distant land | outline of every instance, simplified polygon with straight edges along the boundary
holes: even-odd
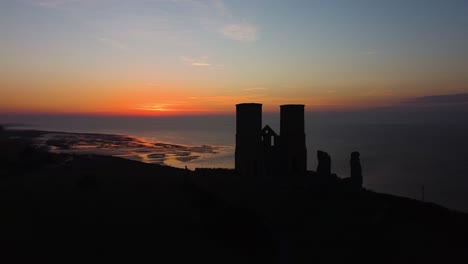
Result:
[[[150,142],[140,138],[124,135],[117,135],[94,133],[79,133],[22,129],[9,129],[7,133],[11,134],[15,137],[30,141],[32,145],[57,153],[84,154],[93,154],[110,155],[135,160],[162,165],[171,160],[176,160],[180,162],[187,162],[196,159],[205,154],[216,154],[220,149],[227,148],[224,146],[206,145],[194,146],[162,142]]]

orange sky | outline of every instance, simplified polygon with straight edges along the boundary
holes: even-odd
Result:
[[[264,104],[264,111],[277,111],[280,104],[305,104],[308,111],[350,110],[394,106],[409,98],[434,95],[468,93],[468,38],[466,27],[468,5],[459,2],[450,4],[434,1],[424,4],[405,1],[365,1],[361,3],[336,5],[328,1],[307,1],[291,5],[286,2],[273,5],[268,1],[261,0],[254,5],[246,1],[149,1],[16,0],[0,2],[0,33],[2,37],[0,48],[0,112],[35,113],[86,113],[120,115],[180,115],[233,113],[235,103],[256,102]]]

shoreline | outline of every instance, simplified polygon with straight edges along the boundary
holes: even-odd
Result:
[[[208,145],[192,145],[172,143],[160,141],[150,141],[135,136],[119,134],[69,132],[61,131],[52,131],[32,129],[23,129],[8,127],[4,130],[9,137],[29,140],[33,145],[44,148],[53,153],[84,154],[93,154],[120,157],[132,160],[155,164],[171,166],[178,168],[190,167],[194,169],[200,160],[212,158],[217,155],[221,155],[232,147],[228,146]]]
[[[465,185],[466,180],[463,176],[468,169],[461,160],[459,155],[439,156],[428,151],[430,164],[426,164],[422,156],[418,156],[418,149],[413,148],[409,153],[402,155],[399,148],[394,148],[388,144],[378,145],[384,155],[378,155],[364,145],[354,149],[362,150],[365,177],[364,186],[375,191],[421,200],[421,186],[425,186],[425,200],[456,210],[467,212]],[[225,146],[216,153],[194,153],[178,155],[161,155],[175,150],[160,147],[147,150],[143,147],[129,149],[123,142],[120,148],[109,148],[105,151],[99,151],[96,147],[75,149],[55,150],[54,152],[85,154],[97,154],[121,157],[126,159],[175,167],[184,169],[186,165],[191,170],[198,168],[233,168],[234,150],[232,146]],[[338,149],[336,143],[325,141],[319,141],[315,139],[312,151],[319,148],[329,150],[333,157],[333,172],[342,177],[346,177],[348,173],[348,160],[344,161],[342,147]],[[56,133],[66,136],[81,134],[93,137],[119,136],[117,138],[126,138],[131,141],[139,137],[126,136],[122,133],[99,133],[91,132],[85,133],[69,131],[63,132],[59,130],[31,129],[15,129],[15,133],[22,133],[26,136],[30,133],[38,135],[42,133]],[[316,159],[312,156],[309,163],[309,170],[316,170]],[[414,159],[419,165],[409,168],[404,165]],[[438,178],[438,174],[443,168],[446,172],[443,181]],[[153,135],[157,137],[165,138],[161,132],[156,131]],[[185,134],[186,142],[190,142],[190,131]],[[457,154],[463,155],[467,151],[462,149],[460,144],[460,150]],[[445,150],[436,145],[434,149]],[[170,145],[185,145],[180,144],[166,143]],[[389,140],[384,142],[390,143],[395,141]],[[441,158],[449,161],[441,162]],[[153,139],[152,134],[147,137]],[[382,159],[385,155],[386,159]]]

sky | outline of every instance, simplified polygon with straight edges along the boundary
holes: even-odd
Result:
[[[276,111],[281,104],[304,104],[309,111],[346,111],[411,105],[415,107],[454,102],[458,105],[468,103],[468,0],[394,0],[390,1],[370,0],[290,0],[30,0],[0,0],[0,113],[76,113],[122,115],[178,115],[232,113],[237,102],[263,102],[265,111]]]

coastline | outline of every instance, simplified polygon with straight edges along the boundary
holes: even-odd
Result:
[[[153,164],[166,165],[182,168],[187,167],[194,169],[198,160],[205,158],[209,158],[221,154],[232,147],[228,146],[210,145],[203,145],[195,146],[157,141],[149,141],[143,138],[127,135],[96,133],[86,133],[54,131],[49,131],[29,129],[7,128],[6,132],[10,136],[31,141],[33,145],[44,148],[53,153],[84,154],[92,154],[114,156]]]

